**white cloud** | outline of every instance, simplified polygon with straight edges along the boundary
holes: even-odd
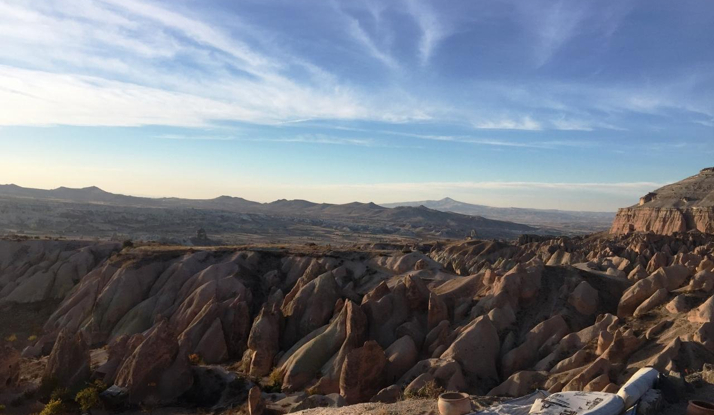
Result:
[[[514,130],[521,130],[536,131],[544,129],[541,124],[530,116],[526,116],[519,119],[507,118],[503,118],[492,120],[475,121],[473,124],[474,128],[481,129],[491,129]]]
[[[410,13],[421,30],[421,37],[419,45],[420,61],[422,65],[426,65],[429,61],[435,49],[442,40],[450,35],[450,30],[444,22],[442,22],[435,10],[429,6],[429,3],[418,0],[407,0],[407,9]]]

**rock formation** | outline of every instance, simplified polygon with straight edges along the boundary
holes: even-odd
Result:
[[[632,232],[652,232],[658,234],[668,235],[695,230],[706,233],[714,233],[714,168],[705,168],[697,175],[688,178],[676,183],[665,186],[641,198],[637,205],[619,210],[614,221],[610,232],[614,234],[626,234]]]
[[[94,366],[93,376],[113,386],[112,392],[136,404],[169,404],[207,394],[214,397],[191,402],[216,402],[229,392],[251,399],[254,414],[286,398],[291,408],[396,400],[405,395],[418,395],[426,388],[463,391],[475,394],[520,395],[537,388],[551,390],[613,390],[637,367],[648,363],[668,370],[681,366],[699,372],[705,363],[714,363],[713,237],[693,232],[674,236],[635,233],[628,235],[575,238],[527,238],[515,243],[471,240],[417,244],[409,249],[388,245],[316,250],[292,246],[284,250],[252,248],[191,248],[102,250],[99,244],[58,251],[56,243],[48,240],[31,247],[24,242],[5,242],[12,254],[1,261],[15,275],[40,275],[56,281],[56,274],[37,274],[42,267],[62,269],[84,250],[94,252],[92,262],[77,273],[32,346],[37,354],[50,354],[45,376],[69,385],[89,378],[89,356],[106,356]],[[16,382],[16,352],[7,360],[8,370],[0,370],[0,379]],[[37,303],[47,296],[11,297],[5,308]],[[232,384],[217,372],[246,379]],[[268,388],[287,395],[272,400]],[[56,259],[46,256],[59,251]]]

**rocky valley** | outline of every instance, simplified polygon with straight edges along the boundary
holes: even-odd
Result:
[[[614,391],[638,368],[649,365],[681,381],[681,393],[711,392],[714,328],[714,240],[702,234],[666,236],[636,235],[568,238],[525,237],[514,243],[492,241],[426,242],[409,245],[365,245],[336,250],[313,246],[229,248],[123,247],[119,244],[36,240],[7,240],[0,242],[0,299],[3,346],[3,400],[12,397],[21,409],[24,395],[41,397],[42,385],[78,389],[94,378],[111,387],[102,393],[107,401],[123,405],[179,405],[219,409],[264,406],[266,413],[281,413],[318,406],[339,406],[370,402],[391,402],[425,393],[425,388],[462,391],[477,396],[522,396],[536,389]]]
[[[495,226],[492,220],[418,208],[389,209],[369,204],[319,205],[298,201],[279,201],[267,207],[276,217],[261,213],[241,213],[282,227],[279,216],[295,209],[301,218],[346,218],[373,224],[381,218],[399,218],[424,232],[403,237],[406,228],[397,226],[396,236],[379,241],[356,238],[348,244],[300,243],[178,244],[96,238],[95,232],[115,232],[96,223],[129,223],[141,230],[167,226],[155,214],[176,225],[197,215],[217,214],[230,226],[231,208],[210,202],[208,208],[143,206],[158,200],[127,201],[97,190],[73,190],[75,201],[24,194],[6,195],[6,201],[36,208],[35,230],[63,226],[93,239],[12,236],[0,240],[0,403],[10,413],[25,414],[56,406],[70,412],[89,406],[124,412],[150,409],[170,413],[201,411],[258,414],[436,413],[435,397],[445,390],[466,393],[474,410],[514,397],[571,391],[615,393],[638,370],[650,366],[660,374],[660,388],[640,399],[640,414],[683,414],[686,399],[714,397],[714,236],[707,218],[678,225],[651,211],[662,208],[685,215],[706,208],[711,197],[709,169],[696,176],[646,196],[640,206],[619,211],[611,232],[572,237],[525,233],[511,239],[437,238],[426,229],[458,229],[478,223]],[[532,231],[532,227],[498,222],[511,231]],[[7,224],[18,216],[4,215]]]

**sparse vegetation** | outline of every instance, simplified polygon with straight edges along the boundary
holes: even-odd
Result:
[[[190,364],[195,366],[198,365],[203,364],[203,360],[202,359],[199,355],[194,353],[195,354],[190,354],[188,357]]]
[[[30,335],[27,340],[30,342],[33,342],[37,340],[38,338],[38,336],[36,335]]]
[[[16,334],[13,333],[5,339],[6,341],[11,343],[17,341],[18,338]]]
[[[62,400],[58,399],[51,399],[45,406],[43,410],[41,411],[39,415],[63,415],[66,411],[66,407]]]
[[[134,247],[134,243],[133,242],[131,239],[128,239],[123,241],[122,246],[123,250],[125,248],[132,248]]]
[[[263,385],[263,391],[269,393],[276,393],[282,391],[282,385],[283,373],[276,367],[270,374],[268,378],[269,382],[267,385]]]
[[[409,393],[405,393],[404,397],[410,399],[435,399],[439,397],[443,392],[444,394],[444,389],[438,385],[435,381],[432,380],[426,383],[423,387],[419,389],[415,392]]]
[[[91,413],[91,409],[96,408],[101,402],[99,396],[100,393],[106,390],[106,386],[100,381],[96,381],[96,382],[78,392],[75,397],[75,401],[80,407],[83,412],[87,412]]]
[[[71,395],[70,391],[66,388],[62,387],[57,387],[59,388],[54,389],[51,394],[50,397],[51,400],[55,400],[66,401],[71,400]]]

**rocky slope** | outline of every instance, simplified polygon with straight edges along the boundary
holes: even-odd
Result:
[[[638,368],[649,364],[677,378],[701,373],[714,358],[714,241],[700,233],[674,237],[637,234],[626,236],[563,238],[523,237],[517,242],[475,241],[423,243],[411,246],[370,245],[341,250],[307,246],[196,249],[166,247],[120,248],[102,244],[62,245],[52,241],[5,241],[0,247],[0,301],[11,310],[48,298],[59,299],[38,338],[24,350],[22,363],[17,352],[3,354],[7,393],[21,394],[33,381],[23,368],[43,364],[42,378],[69,388],[93,376],[112,386],[104,399],[132,404],[180,404],[213,408],[247,404],[255,414],[260,407],[273,414],[325,405],[348,405],[371,401],[392,402],[403,396],[418,396],[425,387],[464,391],[479,395],[520,396],[534,389],[613,391]],[[50,280],[37,295],[38,281]]]
[[[707,233],[714,233],[714,168],[706,168],[696,175],[676,183],[665,186],[641,198],[638,205],[619,210],[611,227],[611,233],[622,234],[633,232],[650,232],[667,235],[694,230]]]

